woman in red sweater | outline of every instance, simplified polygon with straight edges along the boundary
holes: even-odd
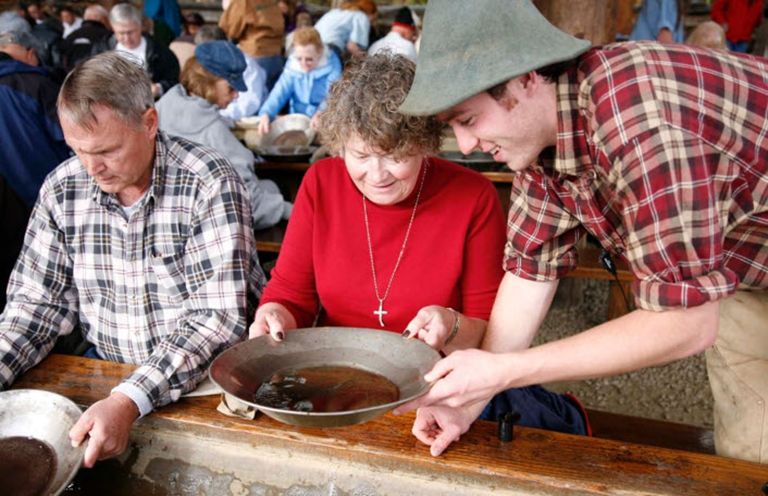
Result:
[[[415,65],[403,56],[373,55],[346,69],[340,81],[331,88],[321,120],[321,136],[325,145],[340,156],[318,162],[307,172],[300,188],[277,261],[250,330],[250,338],[268,333],[279,342],[287,330],[314,325],[378,328],[420,339],[444,353],[480,345],[503,271],[501,265],[505,235],[505,222],[495,187],[481,175],[464,167],[430,156],[440,147],[443,125],[433,117],[406,116],[395,112],[411,85]],[[487,419],[513,407],[520,411],[523,425],[584,434],[587,429],[580,407],[571,398],[534,387],[514,390],[488,407]]]

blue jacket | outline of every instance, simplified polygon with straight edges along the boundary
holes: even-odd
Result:
[[[634,29],[630,36],[630,40],[656,40],[659,32],[664,28],[668,29],[673,35],[673,40],[678,43],[682,43],[684,39],[683,23],[678,21],[677,17],[678,11],[678,6],[676,0],[644,0],[640,11],[638,15]]]
[[[29,65],[0,54],[0,173],[28,206],[33,206],[44,178],[61,162],[70,156],[70,151],[66,144],[56,113],[56,100],[59,87],[49,78],[46,69]]]
[[[290,113],[300,113],[312,117],[316,112],[324,107],[324,100],[330,86],[334,82],[340,77],[342,69],[341,63],[337,55],[326,46],[323,55],[317,67],[308,73],[302,71],[298,62],[292,54],[288,60],[280,77],[271,91],[267,99],[258,112],[259,116],[267,114],[272,121],[284,106],[290,101]]]

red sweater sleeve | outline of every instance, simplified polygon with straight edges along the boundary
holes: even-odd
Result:
[[[498,195],[493,185],[489,181],[487,186],[481,189],[480,194],[474,197],[465,199],[467,205],[473,204],[474,209],[465,244],[464,264],[461,282],[462,298],[462,313],[470,317],[488,320],[503,272],[503,250],[505,242],[505,221]]]
[[[318,297],[316,287],[312,248],[315,206],[317,187],[317,178],[314,168],[310,168],[301,183],[276,264],[271,273],[271,277],[259,303],[276,302],[282,304],[290,311],[296,320],[299,328],[311,326],[318,311]]]

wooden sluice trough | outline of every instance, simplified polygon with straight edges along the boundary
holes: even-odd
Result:
[[[513,442],[504,443],[498,440],[496,423],[479,421],[441,457],[435,458],[410,433],[413,415],[395,416],[389,414],[362,425],[339,428],[302,428],[285,425],[261,415],[254,420],[228,417],[216,411],[218,396],[184,398],[138,421],[132,430],[129,449],[118,459],[99,462],[94,469],[81,469],[69,494],[108,494],[205,495],[447,495],[557,495],[578,494],[601,495],[760,495],[762,485],[768,481],[768,466],[704,454],[611,440],[583,437],[518,427]],[[103,397],[134,367],[73,356],[53,355],[19,379],[14,387],[44,389],[65,395],[84,407]]]

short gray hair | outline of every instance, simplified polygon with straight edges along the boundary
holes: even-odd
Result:
[[[132,23],[140,27],[143,25],[143,19],[141,11],[130,3],[118,3],[110,10],[109,19],[111,24],[125,24]]]
[[[64,117],[75,124],[86,129],[91,129],[96,120],[93,110],[95,106],[100,105],[109,108],[124,122],[135,127],[140,125],[145,111],[155,105],[151,89],[151,81],[143,68],[113,50],[92,57],[75,67],[64,80],[57,101],[57,106],[60,118]]]
[[[198,32],[194,35],[194,43],[197,45],[202,43],[207,42],[226,39],[226,34],[218,26],[212,25],[204,25],[199,28]]]
[[[8,11],[0,13],[0,34],[10,32],[24,32],[31,33],[31,28],[28,22],[20,15],[16,12],[12,11]]]
[[[38,40],[28,31],[22,31],[13,30],[0,33],[0,46],[12,43],[19,45],[26,49],[34,49],[37,55],[41,52]]]
[[[107,20],[109,16],[109,12],[102,6],[97,4],[93,4],[95,5],[91,5],[85,9],[83,17],[84,20],[92,20],[102,22],[102,23]]]

